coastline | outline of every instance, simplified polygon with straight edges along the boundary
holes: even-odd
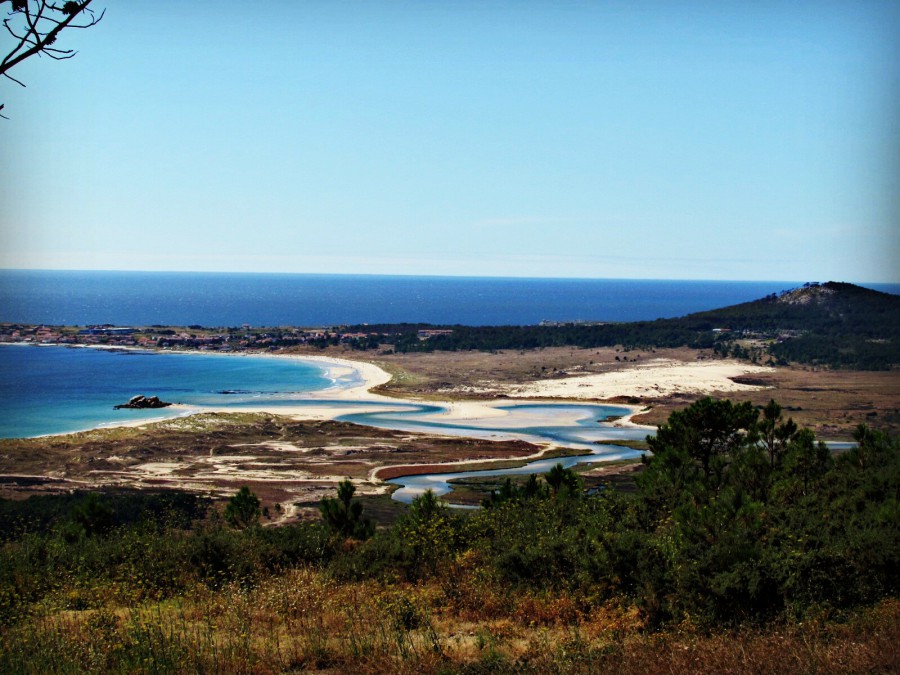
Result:
[[[296,420],[325,421],[352,414],[401,412],[409,406],[435,405],[441,410],[417,414],[416,422],[445,425],[449,428],[435,427],[422,432],[437,436],[462,436],[493,440],[524,439],[530,442],[542,442],[523,430],[530,427],[553,426],[577,426],[584,413],[575,409],[567,410],[565,406],[584,404],[614,406],[626,412],[610,423],[610,427],[638,429],[653,432],[656,427],[636,424],[632,419],[647,406],[618,402],[622,399],[639,398],[650,401],[677,393],[706,394],[764,389],[760,386],[735,382],[733,378],[743,375],[772,372],[773,368],[720,360],[690,362],[656,359],[608,372],[497,385],[494,399],[464,400],[465,391],[446,391],[446,400],[417,400],[413,397],[395,397],[373,392],[374,388],[390,383],[392,375],[378,365],[367,361],[323,355],[263,353],[247,351],[233,353],[209,352],[198,350],[163,350],[124,346],[79,345],[78,347],[108,351],[130,351],[162,354],[254,358],[301,362],[322,370],[332,386],[303,393],[296,405],[270,405],[263,401],[238,407],[210,405],[175,404],[171,408],[174,414],[134,420],[109,421],[90,428],[138,427],[170,419],[177,419],[200,413],[258,412],[288,416]],[[460,429],[451,429],[458,422]],[[479,431],[478,426],[490,427]]]
[[[233,353],[148,349],[124,346],[78,345],[74,347],[110,351],[127,351],[232,358],[258,358],[302,362],[323,370],[331,386],[302,394],[303,403],[295,405],[241,405],[239,411],[287,415],[298,420],[332,420],[349,413],[396,412],[410,405],[437,405],[442,410],[418,416],[420,421],[467,425],[488,424],[493,428],[482,432],[470,430],[471,436],[479,438],[523,438],[515,430],[533,426],[574,425],[582,415],[561,406],[584,404],[613,405],[628,411],[612,423],[613,427],[643,429],[653,432],[654,427],[636,424],[631,419],[646,407],[610,400],[632,397],[651,399],[678,393],[705,393],[755,390],[763,387],[734,382],[732,378],[740,375],[771,372],[772,368],[729,361],[678,362],[667,359],[656,359],[610,372],[512,384],[498,385],[495,398],[480,400],[461,400],[453,396],[466,393],[449,391],[446,401],[426,401],[382,395],[371,391],[391,381],[392,375],[372,362],[324,355],[262,353],[248,351]],[[91,428],[138,427],[169,419],[175,419],[205,412],[236,412],[236,408],[227,406],[176,404],[171,407],[175,415],[163,415],[149,419],[108,421]],[[551,413],[542,405],[560,407]],[[460,435],[441,432],[435,428],[434,435]],[[40,347],[71,346],[32,344]],[[503,407],[515,408],[515,416]],[[346,404],[358,404],[349,409]]]
[[[575,426],[584,413],[564,409],[566,401],[551,398],[522,400],[505,397],[489,400],[469,400],[423,401],[412,398],[399,398],[371,392],[375,388],[388,383],[393,375],[373,363],[324,355],[280,354],[249,352],[227,353],[215,352],[147,349],[127,346],[65,345],[29,344],[36,347],[72,347],[108,351],[128,351],[160,354],[255,358],[302,362],[323,370],[332,386],[300,394],[302,402],[295,405],[246,404],[238,407],[176,403],[168,408],[173,414],[163,414],[149,418],[107,421],[83,429],[40,435],[35,437],[53,437],[96,430],[128,427],[135,428],[204,413],[258,412],[288,416],[296,420],[322,421],[335,419],[349,413],[398,412],[417,405],[436,405],[441,410],[419,414],[416,421],[449,425],[420,431],[434,436],[463,437],[491,440],[526,439],[530,442],[543,443],[548,441],[521,431],[526,427],[547,426]],[[616,427],[633,426],[652,431],[653,427],[641,427],[630,422],[630,418],[641,410],[640,405],[608,404],[627,411],[611,425]],[[551,412],[546,409],[529,410],[530,406],[539,406],[543,404],[561,408]],[[513,415],[503,407],[511,407],[516,410]],[[460,429],[451,429],[455,423],[460,423]],[[489,428],[478,430],[479,423]],[[10,343],[16,346],[25,346],[20,343]]]

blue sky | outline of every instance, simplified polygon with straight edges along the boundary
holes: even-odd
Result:
[[[9,121],[0,120],[0,216],[3,224],[0,267],[15,268],[379,273],[505,276],[816,280],[900,282],[897,168],[900,10],[891,2],[487,2],[175,2],[110,2],[101,25],[60,39],[80,54],[64,63],[33,59],[14,73],[29,86],[0,83]]]

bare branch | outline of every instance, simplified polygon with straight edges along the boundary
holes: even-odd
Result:
[[[17,79],[13,77],[7,73],[3,73],[3,76],[15,82],[23,87],[27,86],[24,83]]]
[[[58,4],[50,0],[18,0],[11,3],[12,9],[3,21],[4,28],[17,42],[0,62],[0,74],[22,86],[26,85],[10,75],[8,71],[30,57],[36,55],[45,55],[54,60],[66,60],[75,56],[77,52],[72,49],[64,49],[53,47],[60,33],[67,28],[87,29],[96,25],[105,17],[105,9],[97,16],[89,6],[93,0],[69,1]],[[15,17],[20,17],[15,28],[12,24]]]
[[[62,51],[58,50],[44,49],[43,54],[54,60],[66,60],[74,57],[78,53],[73,50],[68,50]]]

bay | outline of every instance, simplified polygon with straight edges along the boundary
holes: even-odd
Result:
[[[298,360],[251,356],[106,350],[49,346],[4,345],[0,347],[0,438],[25,437],[79,431],[114,423],[159,419],[187,414],[191,409],[112,409],[135,395],[157,396],[165,401],[193,406],[237,407],[265,402],[270,405],[309,392],[325,389],[335,384],[324,369]]]

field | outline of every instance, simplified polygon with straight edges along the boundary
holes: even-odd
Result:
[[[444,582],[434,581],[418,585],[338,582],[315,570],[300,568],[269,578],[250,590],[233,583],[218,590],[198,588],[179,600],[124,609],[111,602],[92,609],[61,611],[43,619],[31,618],[0,636],[0,661],[9,671],[84,672],[404,673],[409,674],[534,673],[659,675],[679,673],[815,673],[819,674],[890,673],[900,668],[900,603],[889,600],[839,622],[821,621],[738,630],[699,631],[687,624],[668,631],[645,631],[638,612],[615,605],[584,614],[576,597],[526,594],[503,597],[459,571]]]

